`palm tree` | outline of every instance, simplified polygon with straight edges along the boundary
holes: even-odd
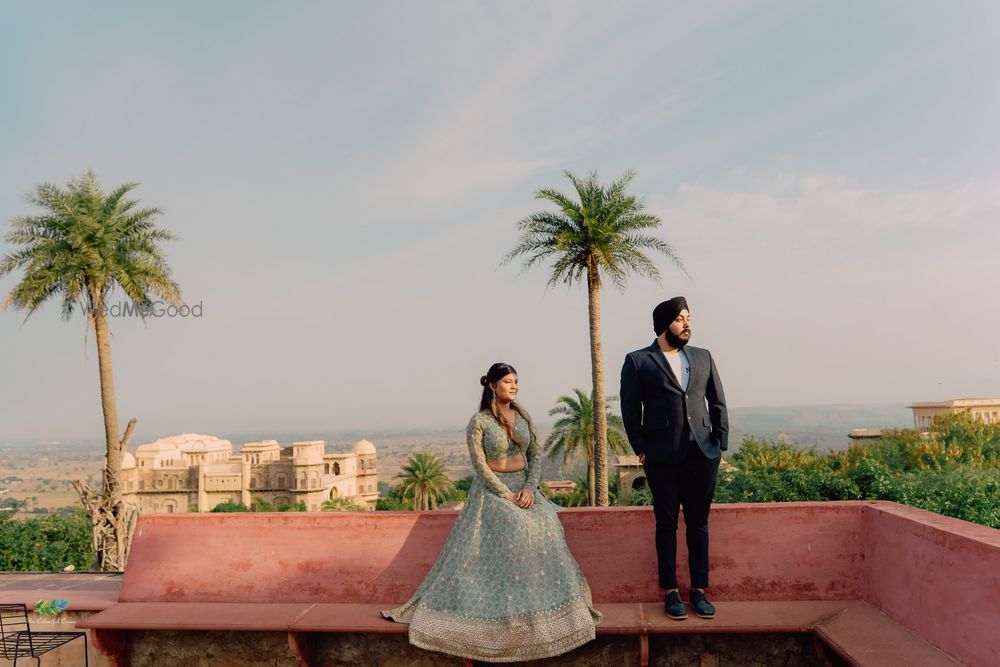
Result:
[[[587,457],[587,488],[588,504],[592,506],[596,505],[596,497],[594,442],[594,420],[593,403],[590,396],[580,388],[574,388],[575,396],[560,396],[557,400],[557,405],[547,413],[551,416],[560,415],[544,444],[550,460],[555,460],[561,453],[564,464],[582,453]],[[625,453],[629,450],[622,417],[612,415],[609,406],[606,414],[608,445],[612,452]],[[618,396],[607,396],[606,404],[617,402]]]
[[[448,493],[452,491],[453,485],[446,475],[444,462],[432,453],[426,452],[421,452],[410,456],[406,465],[396,477],[401,479],[400,485],[403,497],[413,496],[413,510],[428,510],[435,509],[439,501],[444,500]]]
[[[127,183],[106,194],[101,189],[93,172],[87,172],[63,188],[52,184],[40,184],[27,196],[28,202],[45,210],[39,215],[14,217],[5,242],[20,247],[0,260],[0,278],[19,268],[25,270],[22,278],[5,299],[0,310],[10,307],[27,312],[26,319],[51,297],[61,298],[61,317],[68,320],[79,305],[87,319],[87,329],[93,331],[98,353],[99,379],[106,440],[106,459],[101,493],[95,493],[84,480],[74,483],[93,525],[97,566],[103,570],[123,570],[135,514],[127,516],[121,498],[120,473],[122,453],[128,446],[136,421],[130,420],[121,439],[112,374],[109,325],[107,320],[109,295],[118,286],[138,313],[145,313],[154,303],[153,296],[172,304],[180,303],[179,287],[170,279],[170,272],[158,243],[176,238],[169,232],[154,226],[160,209],[139,207],[139,203],[126,197],[138,184]]]
[[[664,254],[684,272],[683,265],[669,244],[644,232],[662,225],[659,218],[644,211],[643,201],[625,191],[635,174],[630,172],[606,186],[598,181],[595,171],[584,181],[565,170],[565,175],[575,189],[578,200],[551,189],[540,189],[535,197],[555,204],[560,210],[536,212],[517,223],[522,236],[505,258],[506,262],[522,256],[525,270],[551,258],[552,266],[548,286],[586,282],[588,296],[588,309],[595,422],[594,439],[597,505],[608,506],[607,430],[600,320],[602,276],[608,278],[620,289],[624,289],[627,278],[632,274],[647,276],[659,281],[660,275],[654,263],[643,251],[652,250]]]
[[[366,508],[354,502],[347,498],[332,498],[323,502],[320,507],[320,511],[365,511]]]

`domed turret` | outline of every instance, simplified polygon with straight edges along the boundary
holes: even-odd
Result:
[[[353,452],[358,455],[370,455],[376,453],[376,449],[373,443],[367,440],[363,439],[354,445]]]

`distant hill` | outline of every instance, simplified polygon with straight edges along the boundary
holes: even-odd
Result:
[[[761,438],[782,440],[805,447],[816,447],[822,450],[838,450],[846,448],[850,442],[847,435],[853,428],[913,428],[912,413],[908,408],[898,405],[822,405],[818,406],[783,407],[751,407],[730,409],[731,433],[731,451],[735,451],[745,434]]]
[[[909,409],[900,405],[852,405],[846,404],[790,407],[747,407],[730,409],[731,433],[731,450],[735,450],[745,434],[768,439],[780,439],[806,447],[814,446],[823,449],[842,449],[848,445],[847,433],[853,428],[912,428],[912,416]],[[243,443],[273,438],[283,444],[298,440],[321,439],[327,441],[330,451],[346,450],[359,439],[367,438],[380,447],[420,448],[431,444],[464,445],[464,420],[458,420],[449,428],[397,428],[375,427],[369,430],[331,428],[302,432],[286,432],[279,430],[264,432],[224,431],[210,434],[233,441],[236,447]],[[97,437],[65,440],[61,443],[32,440],[0,443],[12,450],[30,446],[35,457],[51,452],[85,451],[103,454],[103,440]],[[543,440],[553,424],[549,419],[538,419],[538,434]],[[164,433],[132,441],[132,452],[139,443],[150,442]],[[185,432],[183,426],[175,432]]]

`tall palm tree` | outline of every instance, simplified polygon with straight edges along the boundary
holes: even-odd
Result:
[[[600,321],[602,277],[609,279],[622,291],[631,273],[660,280],[660,275],[654,263],[643,251],[650,250],[662,253],[684,272],[683,266],[671,245],[644,232],[661,226],[661,219],[644,211],[643,201],[625,191],[635,174],[629,171],[621,178],[605,186],[598,181],[596,171],[586,179],[580,179],[565,170],[565,175],[574,187],[577,200],[552,189],[540,189],[535,197],[555,204],[559,210],[536,212],[517,223],[522,236],[505,258],[505,263],[521,256],[525,270],[551,258],[552,264],[548,285],[586,283],[588,297],[588,310],[595,423],[594,441],[597,505],[608,506],[607,427]]]
[[[179,287],[170,279],[170,270],[157,243],[175,238],[171,233],[154,225],[160,209],[140,207],[137,201],[126,198],[136,183],[123,184],[107,194],[102,191],[93,172],[89,171],[62,187],[50,184],[39,185],[27,196],[28,202],[45,210],[40,214],[13,218],[5,242],[20,247],[0,260],[0,278],[18,269],[25,270],[21,281],[9,292],[0,310],[12,307],[27,312],[26,319],[51,297],[61,299],[61,315],[69,320],[76,306],[80,306],[94,335],[98,354],[99,377],[106,443],[106,457],[101,494],[93,492],[83,480],[74,483],[93,524],[97,566],[103,570],[123,570],[134,516],[126,516],[121,496],[120,474],[122,454],[133,432],[135,420],[130,420],[121,439],[112,374],[109,325],[107,320],[109,295],[117,286],[138,312],[145,313],[154,303],[153,296],[169,303],[180,303]]]
[[[562,455],[563,464],[582,454],[587,458],[587,488],[588,504],[592,506],[596,505],[596,490],[594,444],[594,431],[595,427],[593,405],[590,395],[578,388],[573,389],[575,396],[560,396],[557,400],[557,405],[547,413],[551,416],[560,415],[543,446],[551,461]],[[611,414],[610,404],[607,408],[607,436],[609,449],[615,453],[625,453],[629,450],[622,417]],[[618,396],[607,396],[606,404],[617,402]]]
[[[406,465],[396,477],[401,479],[400,486],[404,497],[413,496],[413,510],[428,510],[435,509],[439,501],[444,500],[449,492],[453,489],[453,484],[446,475],[445,462],[430,452],[421,452],[410,456]]]

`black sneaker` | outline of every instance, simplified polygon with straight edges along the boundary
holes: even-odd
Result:
[[[675,590],[666,595],[664,601],[664,607],[666,615],[673,620],[685,620],[687,616],[686,608],[680,595],[679,591]]]
[[[711,619],[715,617],[715,607],[708,601],[705,592],[692,589],[690,593],[690,601],[696,615],[701,618],[707,619]]]

